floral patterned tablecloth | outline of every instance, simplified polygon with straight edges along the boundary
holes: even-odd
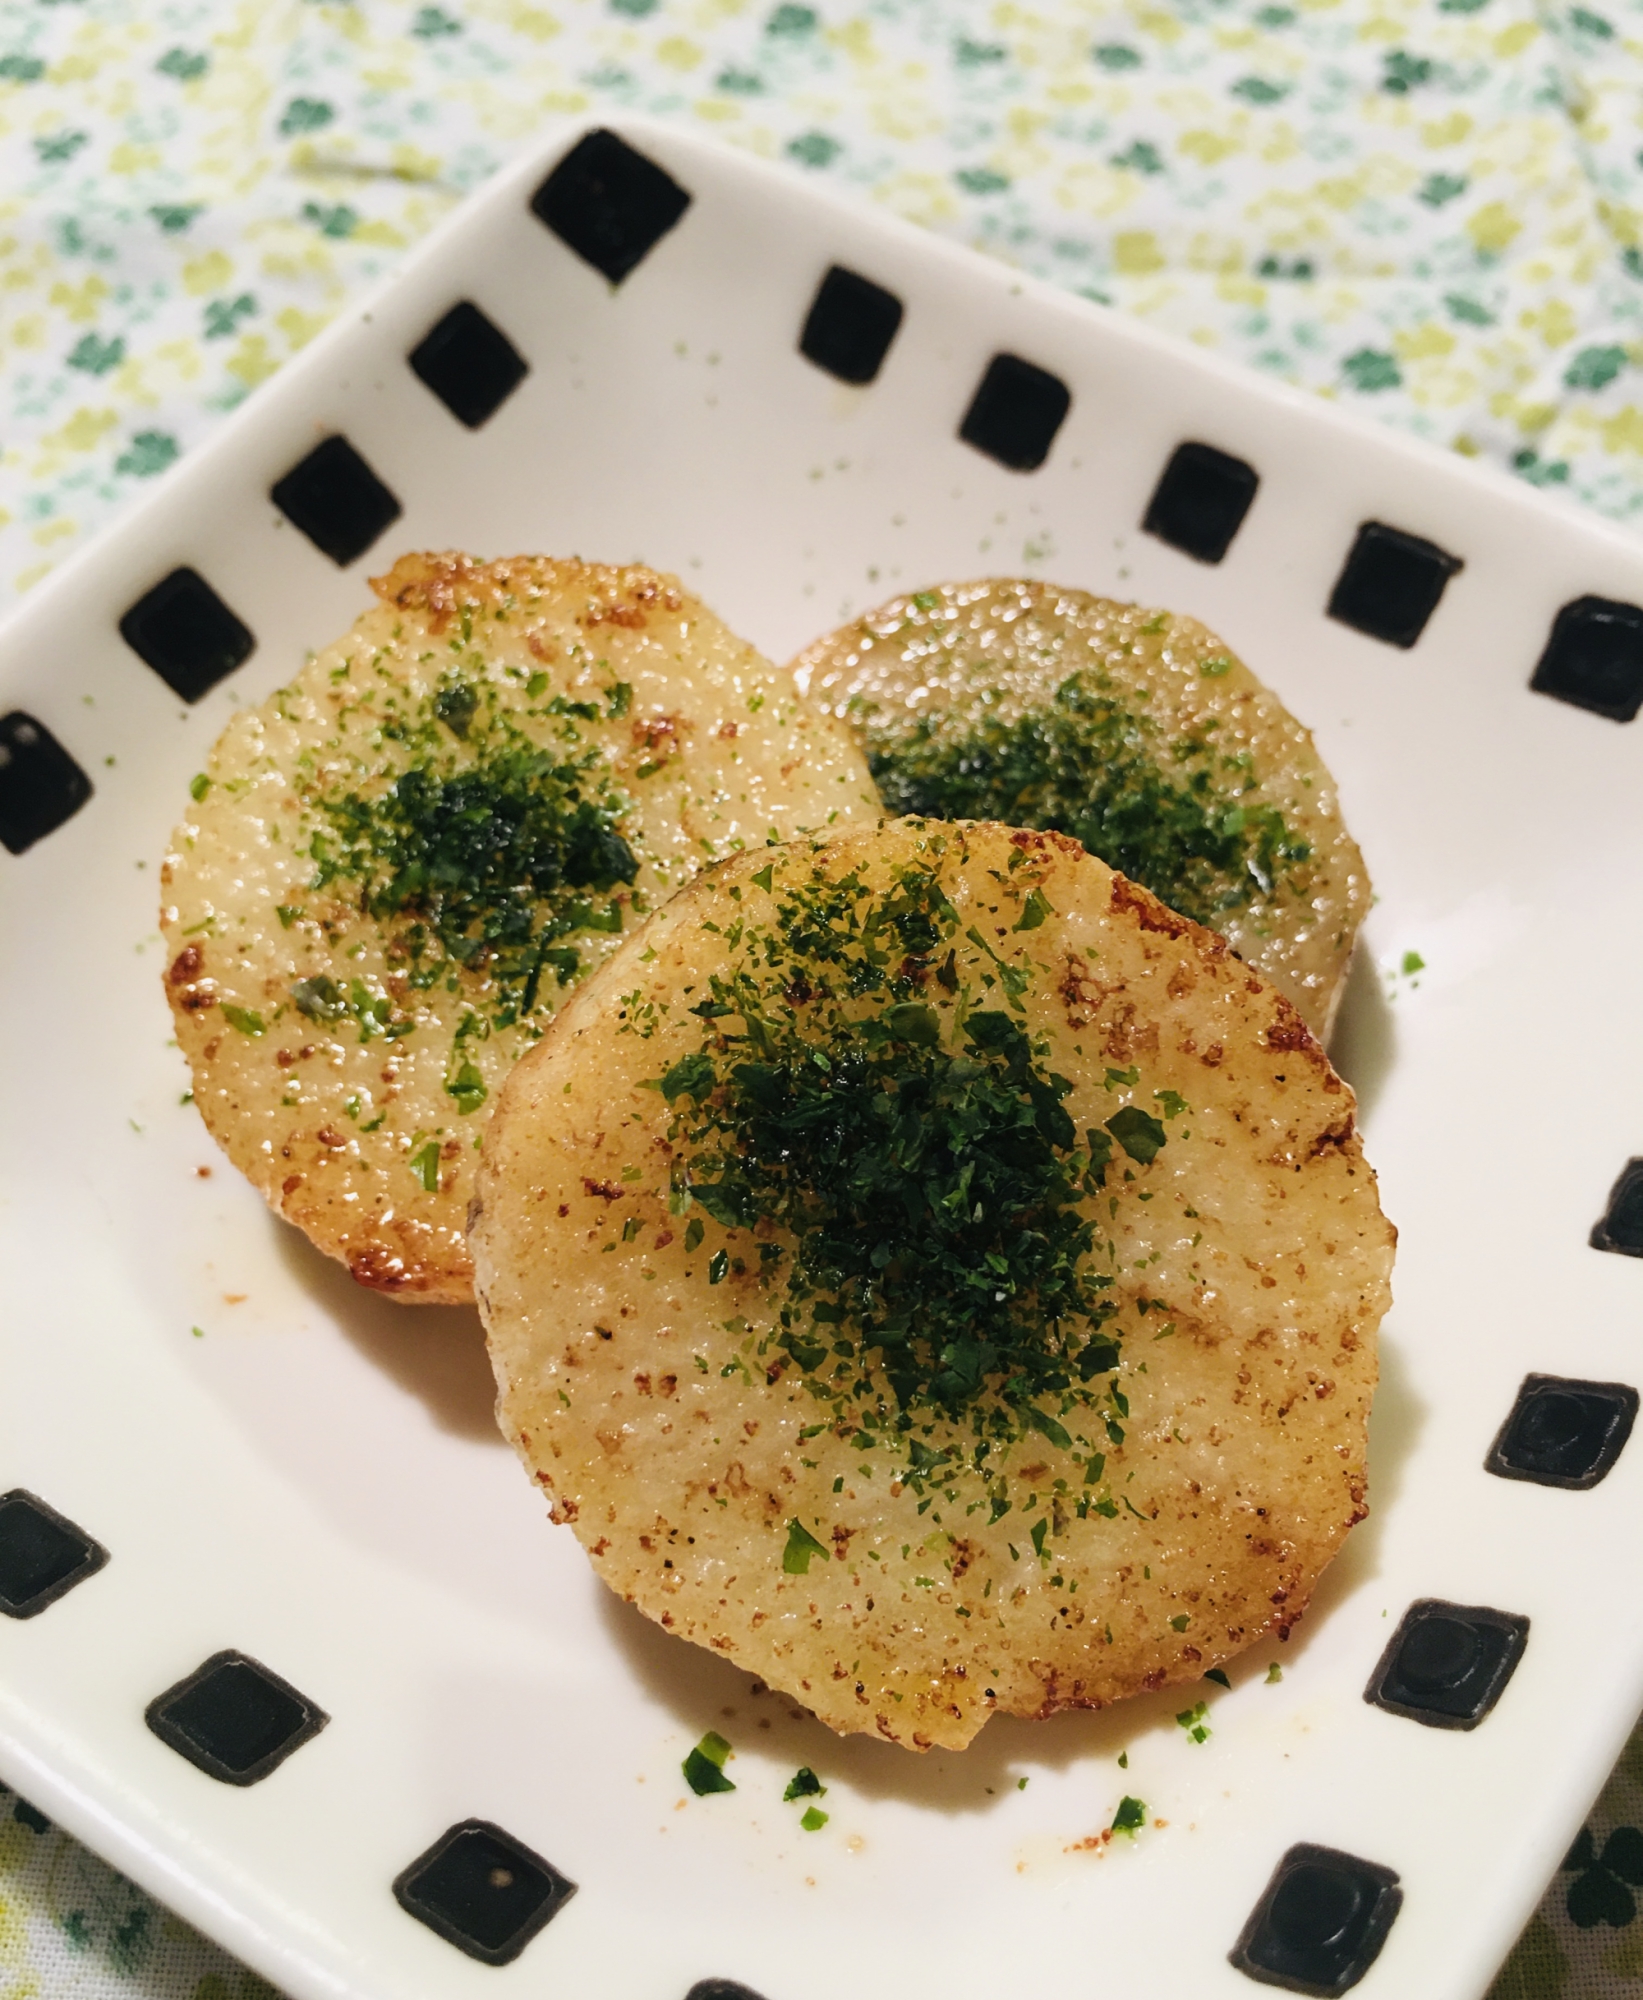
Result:
[[[709,132],[1252,366],[1342,401],[1622,520],[1643,520],[1643,0],[434,0],[0,0],[0,608],[144,490],[441,217],[552,120],[604,108],[641,109]],[[0,1788],[0,2000],[250,2000],[259,1982]],[[1643,1993],[1643,1736],[1638,1737],[1496,1986],[1496,2000],[1611,2000]]]

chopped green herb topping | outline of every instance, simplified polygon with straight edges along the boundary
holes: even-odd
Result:
[[[920,718],[909,733],[871,746],[869,762],[889,814],[992,821],[1064,833],[1189,917],[1206,924],[1266,893],[1311,857],[1308,843],[1294,836],[1276,807],[1244,799],[1256,783],[1243,757],[1221,753],[1207,728],[1167,743],[1153,717],[1126,702],[1107,675],[1083,669],[1063,681],[1050,705],[1010,723],[984,712],[969,733],[957,736],[939,717]],[[1227,672],[1231,661],[1209,662],[1201,672]]]
[[[807,1809],[800,1819],[801,1828],[808,1832],[818,1831],[828,1823],[830,1818],[829,1814],[814,1806]]]
[[[202,801],[211,787],[213,782],[207,773],[202,772],[197,774],[190,780],[189,789],[191,798],[196,802]]]
[[[1230,1680],[1225,1671],[1217,1667],[1207,1670],[1204,1676],[1206,1680],[1216,1682],[1224,1688],[1230,1689],[1231,1685]]]
[[[1207,1703],[1201,1699],[1190,1708],[1177,1714],[1175,1718],[1177,1725],[1183,1728],[1193,1743],[1201,1744],[1207,1741],[1212,1732],[1206,1722],[1208,1712]]]
[[[328,976],[321,975],[295,982],[291,990],[293,1002],[301,1013],[311,1019],[333,1021],[347,1016],[350,1011],[348,998],[343,989]]]
[[[375,993],[359,978],[352,979],[346,989],[326,974],[292,982],[291,995],[294,1006],[307,1018],[331,1024],[349,1019],[358,1023],[360,1044],[369,1043],[377,1034],[397,1041],[415,1030],[415,1018],[407,1014],[395,1019],[393,1003],[386,994]]]
[[[260,1037],[266,1030],[264,1021],[258,1012],[223,1003],[221,1011],[224,1018],[233,1029],[249,1037]]]
[[[1124,1833],[1133,1838],[1136,1831],[1145,1825],[1147,1810],[1145,1803],[1131,1796],[1124,1796],[1116,1810],[1111,1830],[1115,1833]]]
[[[460,739],[466,739],[478,704],[478,690],[472,682],[453,676],[440,688],[433,701],[434,714]]]
[[[1028,931],[1038,928],[1053,911],[1040,889],[1034,888],[1025,901],[1018,921],[1015,927],[1016,931]]]
[[[1149,1165],[1166,1143],[1167,1135],[1163,1124],[1136,1106],[1126,1106],[1106,1121],[1107,1128],[1129,1156],[1139,1164]]]
[[[827,1789],[810,1767],[800,1767],[788,1784],[783,1794],[784,1802],[791,1802],[800,1798],[824,1796]]]
[[[414,760],[383,789],[327,795],[314,802],[325,823],[312,836],[313,892],[348,884],[369,916],[396,929],[388,948],[415,984],[430,986],[459,967],[486,973],[498,991],[495,1025],[506,1027],[533,1012],[545,974],[565,985],[581,970],[581,953],[566,941],[580,931],[621,931],[621,905],[589,901],[635,880],[639,863],[619,828],[626,804],[609,779],[600,747],[584,747],[571,719],[561,723],[562,745],[547,749],[534,742],[500,706],[491,686],[453,673],[444,680],[421,723],[385,722],[382,735],[405,744]],[[561,717],[602,714],[596,706],[555,701],[544,712]]]
[[[444,1084],[445,1092],[455,1099],[460,1113],[467,1115],[478,1109],[486,1100],[488,1094],[486,1085],[480,1072],[473,1064],[465,1062]]]
[[[709,1731],[688,1754],[680,1768],[693,1793],[699,1796],[735,1791],[738,1787],[724,1774],[723,1765],[731,1753],[730,1743],[716,1732]]]
[[[1265,1684],[1275,1684],[1281,1682],[1284,1678],[1281,1666],[1276,1662],[1271,1662],[1265,1677]]]
[[[431,1141],[410,1157],[409,1168],[426,1192],[433,1193],[439,1191],[439,1164],[440,1150],[437,1142]]]
[[[1063,1102],[1073,1085],[1044,1066],[1045,1050],[1013,1016],[1028,976],[969,931],[985,958],[985,986],[959,990],[954,943],[961,922],[932,862],[907,866],[887,892],[872,893],[858,874],[777,883],[773,924],[747,919],[736,966],[697,1005],[704,1041],[654,1081],[674,1110],[674,1212],[697,1206],[726,1232],[761,1230],[760,1282],[781,1298],[763,1347],[786,1355],[861,1448],[894,1442],[916,1486],[947,1487],[962,1473],[994,1477],[988,1458],[1033,1433],[1066,1452],[1092,1449],[1075,1428],[1081,1414],[1117,1408],[1105,1379],[1119,1363],[1111,1274],[1095,1267],[1096,1228],[1081,1207],[1100,1187],[1113,1146],[1107,1133],[1078,1134]],[[1134,1158],[1149,1157],[1165,1141],[1164,1127],[1138,1108],[1116,1113],[1109,1130]],[[710,1283],[728,1275],[730,1252],[721,1247],[709,1262]],[[924,996],[929,976],[954,997],[940,1007]],[[1009,1504],[998,1479],[994,1518]]]
[[[803,1575],[808,1573],[812,1557],[819,1556],[824,1561],[830,1561],[830,1551],[795,1518],[789,1521],[788,1539],[783,1555],[782,1568],[785,1573]]]

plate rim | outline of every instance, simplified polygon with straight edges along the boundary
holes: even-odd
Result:
[[[538,178],[581,134],[600,129],[729,165],[820,215],[832,210],[854,232],[865,230],[891,247],[900,243],[974,283],[979,280],[1135,350],[1162,350],[1216,384],[1300,415],[1306,424],[1401,455],[1417,470],[1442,471],[1450,481],[1509,502],[1525,517],[1570,524],[1643,573],[1643,552],[1635,533],[1563,496],[1527,486],[1491,463],[1466,458],[1305,390],[1275,380],[930,231],[790,169],[652,117],[615,112],[554,119],[545,132],[444,217],[397,265],[341,309],[316,338],[139,497],[108,520],[0,617],[0,649],[38,619],[49,619],[103,563],[107,549],[141,533],[141,524],[233,457],[253,410],[262,415],[302,400],[312,379],[324,377],[337,350],[369,323],[380,302],[437,265],[479,205],[501,207]],[[16,1735],[0,1733],[0,1775],[86,1846],[262,1975],[314,2000],[355,1989],[211,1889]],[[1630,1725],[1615,1731],[1615,1756],[1630,1733]]]

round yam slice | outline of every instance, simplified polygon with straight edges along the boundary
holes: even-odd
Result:
[[[373,585],[378,602],[287,686],[231,722],[199,777],[163,868],[166,986],[202,1116],[227,1154],[277,1209],[364,1284],[409,1302],[458,1302],[472,1297],[464,1226],[481,1138],[502,1081],[569,991],[620,947],[645,914],[718,854],[879,812],[861,754],[840,724],[796,698],[792,683],[665,574],[534,557],[482,563],[460,555],[407,555]]]
[[[1035,1717],[1189,1679],[1298,1618],[1326,1564],[1366,1507],[1365,1436],[1394,1243],[1354,1128],[1354,1099],[1291,1004],[1201,930],[1061,835],[905,820],[729,859],[696,878],[579,991],[509,1078],[487,1140],[470,1239],[507,1434],[606,1582],[653,1619],[790,1692],[838,1732],[866,1731],[916,1749],[967,1744],[994,1710]]]
[[[1372,890],[1362,857],[1341,819],[1334,783],[1307,732],[1216,635],[1193,619],[1031,580],[946,584],[898,598],[814,643],[793,664],[804,687],[856,730],[890,812],[988,819],[1068,833],[1181,913],[1216,930],[1327,1039]]]

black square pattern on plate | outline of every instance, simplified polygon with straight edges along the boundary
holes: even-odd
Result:
[[[815,296],[800,336],[800,351],[809,361],[847,383],[863,386],[875,379],[900,326],[905,308],[897,296],[858,273],[837,265],[830,267]]]
[[[93,787],[87,775],[44,725],[22,711],[16,709],[0,717],[0,841],[12,854],[20,854],[66,822],[91,797]]]
[[[1011,353],[994,355],[962,422],[959,435],[966,442],[1015,471],[1031,471],[1042,465],[1071,404],[1071,392],[1057,376]]]
[[[119,621],[119,630],[128,645],[184,700],[193,704],[245,661],[256,645],[252,633],[197,572],[185,566],[173,570],[126,611]]]
[[[344,567],[362,555],[403,511],[398,500],[344,436],[333,433],[273,485],[270,495],[276,505],[322,552]]]
[[[19,1488],[0,1496],[0,1613],[15,1619],[30,1619],[107,1563],[109,1553],[81,1529],[36,1496]]]
[[[1626,1385],[1531,1374],[1525,1378],[1512,1409],[1485,1459],[1485,1469],[1501,1477],[1573,1490],[1588,1490],[1598,1484],[1614,1466],[1632,1431],[1639,1405],[1639,1391]]]
[[[467,1955],[493,1966],[511,1962],[576,1892],[576,1886],[549,1863],[493,1822],[471,1819],[455,1824],[395,1879],[393,1893],[403,1908]]]
[[[443,316],[408,356],[409,365],[422,382],[470,429],[477,428],[492,416],[528,373],[528,365],[499,328],[470,301],[462,300]]]
[[[1467,1730],[1477,1727],[1495,1705],[1523,1655],[1529,1628],[1528,1618],[1483,1607],[1458,1606],[1441,1600],[1419,1600],[1410,1607],[1393,1635],[1365,1691],[1365,1700],[1390,1712],[1434,1727]]]
[[[1624,723],[1633,720],[1643,702],[1643,607],[1593,596],[1584,596],[1562,607],[1530,684],[1534,690]]]
[[[280,1763],[324,1728],[330,1718],[298,1690],[252,1658],[230,1649],[211,1656],[201,1667],[154,1700],[144,1714],[149,1728],[173,1749],[210,1776],[228,1784],[248,1786],[268,1776]]]
[[[660,167],[611,131],[601,130],[586,135],[557,165],[538,188],[529,205],[537,217],[574,252],[615,284],[621,283],[680,220],[693,198]]]
[[[1256,1981],[1315,1996],[1336,1996],[1356,1985],[1377,1957],[1403,1899],[1394,1871],[1326,1847],[1300,1843],[1286,1852],[1230,1955],[1232,1964]]]
[[[1254,500],[1259,481],[1258,473],[1246,462],[1203,443],[1185,442],[1174,452],[1151,499],[1142,525],[1145,531],[1205,563],[1220,563]]]
[[[1643,1159],[1634,1157],[1629,1160],[1611,1189],[1604,1215],[1593,1227],[1589,1240],[1592,1248],[1625,1255],[1643,1257]]]
[[[1370,636],[1407,650],[1416,643],[1439,601],[1449,578],[1463,567],[1463,562],[1431,542],[1378,522],[1363,523],[1328,603],[1328,615]]]
[[[721,1978],[710,1978],[698,1982],[690,1988],[684,2000],[761,2000],[761,1996],[739,1982]]]

